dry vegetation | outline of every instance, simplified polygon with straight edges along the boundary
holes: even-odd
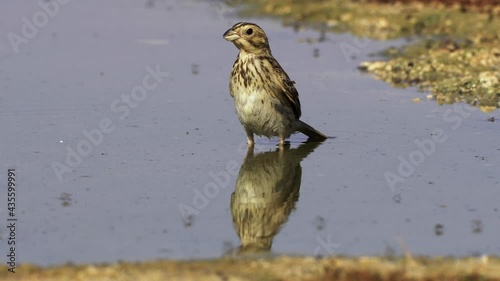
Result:
[[[240,280],[261,281],[292,281],[297,280],[324,281],[328,280],[347,281],[396,280],[400,281],[421,280],[451,280],[455,281],[464,280],[500,280],[500,259],[484,257],[462,259],[458,260],[441,258],[409,260],[391,260],[379,258],[331,258],[317,259],[309,257],[280,257],[271,259],[224,259],[205,261],[157,261],[137,263],[121,263],[105,265],[90,265],[74,266],[70,265],[47,268],[25,265],[18,267],[16,274],[8,273],[5,267],[0,266],[0,280],[9,280],[36,281],[40,280],[63,281],[69,280],[76,281],[132,280],[137,281],[181,280],[204,281]]]

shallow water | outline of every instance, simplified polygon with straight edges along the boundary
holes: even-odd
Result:
[[[311,31],[295,32],[273,20],[253,19],[267,32],[275,56],[293,79],[300,93],[304,120],[326,134],[335,137],[319,145],[301,145],[305,136],[292,135],[290,150],[277,152],[276,140],[258,139],[254,152],[247,152],[244,133],[236,117],[228,89],[228,76],[238,50],[222,38],[223,32],[240,19],[231,8],[215,2],[149,1],[92,1],[70,1],[15,53],[6,35],[10,32],[21,34],[24,16],[30,19],[41,8],[35,3],[4,2],[0,6],[4,14],[0,23],[0,113],[2,170],[0,180],[5,187],[7,168],[15,167],[17,174],[17,261],[48,265],[69,262],[106,262],[125,260],[210,258],[270,248],[272,254],[331,255],[365,255],[402,254],[399,238],[414,255],[462,255],[500,254],[500,215],[498,199],[500,195],[500,150],[498,122],[487,122],[488,115],[465,105],[438,106],[413,89],[394,89],[357,71],[356,66],[370,54],[397,42],[356,41],[349,35],[326,34],[324,42],[304,43],[305,39],[319,39],[320,35]],[[4,227],[1,231],[1,252],[6,253],[8,233]],[[0,220],[7,222],[6,199],[1,199]],[[354,46],[354,57],[344,54],[341,47]],[[125,101],[132,91],[140,101]],[[395,179],[392,187],[383,175],[390,175]],[[147,90],[140,92],[145,78]],[[424,101],[417,103],[411,101],[418,97]],[[157,71],[156,79],[148,73]]]

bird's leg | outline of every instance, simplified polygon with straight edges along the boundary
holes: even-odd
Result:
[[[254,156],[254,146],[252,145],[253,146],[248,146],[247,149],[247,153],[245,157],[246,158],[250,158]]]
[[[285,145],[285,137],[281,136],[279,138],[279,144],[280,148],[283,148]]]
[[[254,145],[254,136],[252,131],[248,130],[246,130],[247,136],[247,141],[248,147],[253,147]]]

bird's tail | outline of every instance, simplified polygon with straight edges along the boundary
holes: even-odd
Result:
[[[298,120],[297,123],[297,131],[301,132],[309,137],[308,141],[320,142],[326,140],[328,137],[323,134],[306,123],[302,121]]]

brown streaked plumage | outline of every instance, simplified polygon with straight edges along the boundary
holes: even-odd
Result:
[[[291,150],[287,148],[255,154],[252,146],[248,147],[247,154],[237,177],[235,189],[231,196],[230,206],[234,227],[241,243],[238,253],[266,251],[270,250],[273,240],[296,206],[299,195],[302,176],[301,162],[317,148],[322,143],[305,143]]]
[[[294,86],[295,82],[291,81],[289,77],[272,55],[267,36],[259,26],[253,23],[239,22],[224,33],[223,37],[234,44],[239,50],[238,56],[233,66],[230,79],[230,93],[234,100],[237,115],[247,134],[248,146],[254,145],[254,134],[269,137],[278,136],[280,140],[280,146],[284,144],[286,138],[296,131],[302,132],[308,136],[310,141],[324,141],[327,137],[307,124],[299,120],[301,116],[301,108],[297,90]]]

